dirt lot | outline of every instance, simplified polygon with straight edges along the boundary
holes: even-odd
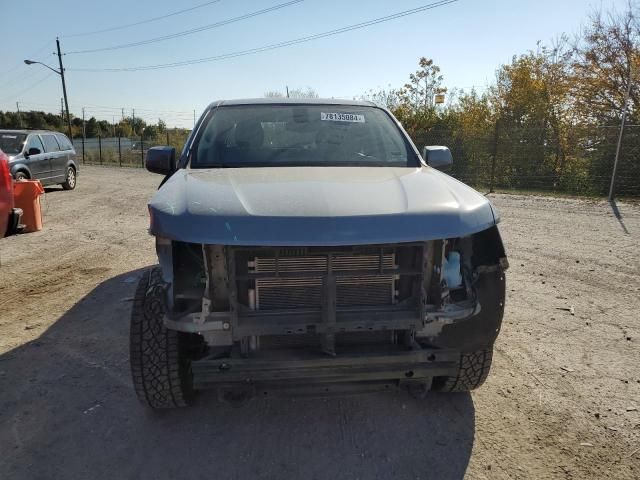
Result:
[[[232,478],[379,479],[470,478],[640,478],[640,225],[640,207],[620,203],[618,219],[607,202],[505,195],[492,197],[502,215],[502,230],[510,257],[507,310],[489,381],[474,394],[430,395],[422,402],[401,393],[318,399],[258,399],[240,409],[217,404],[212,393],[202,395],[194,408],[157,414],[146,411],[137,403],[130,383],[127,346],[130,300],[141,270],[154,262],[153,240],[146,234],[147,214],[145,203],[161,179],[138,169],[83,168],[76,191],[50,189],[44,198],[44,231],[0,240],[0,479],[74,478]]]

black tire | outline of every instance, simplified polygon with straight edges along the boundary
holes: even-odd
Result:
[[[73,167],[69,166],[67,170],[65,178],[65,182],[61,184],[64,190],[71,190],[75,189],[77,182],[77,178],[76,171]]]
[[[15,179],[16,181],[21,180],[28,180],[29,178],[28,174],[26,172],[22,171],[18,171],[15,175]]]
[[[166,311],[166,286],[163,282],[160,267],[154,267],[144,273],[136,289],[132,310],[130,329],[130,360],[134,389],[139,400],[144,404],[155,409],[183,407],[191,403],[193,396],[193,386],[190,360],[187,358],[180,333],[166,328],[163,323],[163,317]]]
[[[490,371],[492,360],[493,349],[489,348],[474,352],[461,354],[458,373],[456,376],[443,377],[435,378],[433,390],[441,392],[467,392],[475,389],[481,386],[485,381]]]

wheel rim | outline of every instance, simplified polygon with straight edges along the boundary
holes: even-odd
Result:
[[[72,168],[69,168],[67,176],[67,182],[70,187],[73,188],[75,187],[76,180],[75,173]]]

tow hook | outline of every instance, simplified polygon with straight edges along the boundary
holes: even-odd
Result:
[[[431,377],[425,378],[413,380],[402,380],[399,385],[406,388],[411,397],[418,400],[421,400],[425,398],[431,388],[433,379]]]

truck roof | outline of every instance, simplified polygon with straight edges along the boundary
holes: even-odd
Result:
[[[373,102],[365,101],[338,99],[333,98],[329,99],[322,99],[318,98],[314,99],[300,98],[255,98],[251,99],[243,99],[221,100],[213,102],[209,105],[209,108],[213,108],[224,105],[226,106],[231,105],[331,105],[354,106],[376,106]]]

